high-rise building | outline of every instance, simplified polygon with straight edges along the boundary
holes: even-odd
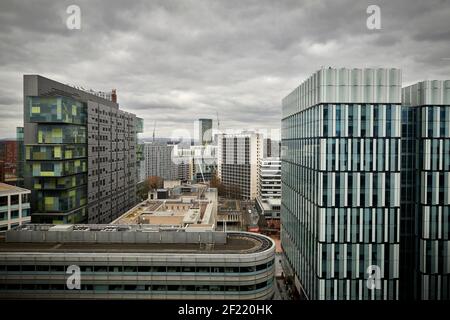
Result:
[[[133,114],[120,110],[116,100],[115,92],[111,95],[101,95],[94,92],[65,85],[38,75],[24,75],[24,134],[25,156],[25,186],[32,191],[31,199],[32,217],[33,222],[50,223],[108,223],[136,204],[136,151],[137,129],[141,120]]]
[[[262,155],[262,139],[261,134],[253,132],[244,132],[237,134],[220,134],[218,137],[218,175],[229,196],[233,198],[241,198],[247,200],[254,200],[258,194],[259,185],[258,165]]]
[[[144,153],[145,169],[145,173],[146,177],[155,176],[161,177],[165,180],[178,180],[178,165],[174,162],[173,158],[175,155],[175,145],[171,144],[162,143],[156,142],[146,142],[143,147]]]
[[[259,195],[262,199],[277,198],[277,199],[281,198],[281,162],[280,158],[276,157],[272,157],[268,158],[263,158],[260,160],[260,164],[258,168],[259,180]]]
[[[263,156],[264,158],[275,157],[280,157],[281,153],[281,142],[278,140],[274,140],[270,138],[267,138],[263,140]]]
[[[399,299],[400,219],[400,181],[401,75],[400,69],[329,69],[320,69],[282,100],[282,175],[281,238],[287,275],[292,275],[300,294],[309,299],[355,300],[372,299]],[[369,275],[376,277],[377,282],[367,282]]]
[[[259,193],[255,203],[255,207],[258,214],[264,217],[266,223],[264,227],[265,231],[269,231],[272,233],[279,233],[280,229],[281,193],[281,160],[277,157],[270,157],[260,159],[260,164],[258,168],[259,182]]]
[[[450,300],[450,188],[450,80],[444,81],[421,81],[403,89],[402,132],[402,190],[401,194],[402,216],[401,268],[402,296],[409,298],[428,300]]]
[[[213,123],[212,119],[200,119],[198,120],[199,128],[199,133],[198,140],[200,145],[211,144],[212,142],[212,129]]]
[[[12,228],[14,228],[25,223],[29,223],[31,219],[30,203],[29,202],[30,190],[25,189],[7,184],[3,183],[0,183],[0,234]]]

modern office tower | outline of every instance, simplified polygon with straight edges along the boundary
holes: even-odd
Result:
[[[282,174],[281,239],[284,252],[284,261],[301,295],[309,299],[399,299],[400,199],[400,159],[401,73],[399,69],[329,69],[320,69],[282,100]]]
[[[416,295],[412,298],[424,300],[450,300],[450,194],[449,190],[450,176],[450,80],[442,81],[435,81],[424,81],[404,88],[402,94],[403,101],[402,164],[402,220],[402,267],[402,280],[407,282],[403,285],[405,294],[412,293]],[[411,294],[406,296],[411,299]]]
[[[150,143],[146,142],[144,145],[144,150],[145,172],[146,177],[155,176],[161,177],[165,180],[178,180],[178,166],[175,162],[173,158],[175,155],[175,145],[163,143],[155,142]]]
[[[253,132],[244,131],[238,134],[220,134],[218,137],[218,174],[221,181],[230,197],[237,198],[241,198],[247,200],[253,200],[257,197],[259,185],[258,165],[261,158],[262,148],[262,139],[261,134]]]
[[[212,142],[212,128],[213,126],[212,119],[199,119],[198,121],[199,129],[199,133],[198,140],[200,145],[211,144]]]
[[[128,225],[28,225],[19,227],[6,233],[6,242],[0,244],[0,298],[19,299],[183,299],[214,299],[218,300],[239,299],[272,299],[274,294],[275,256],[275,242],[264,235],[241,232],[189,232],[179,229],[175,232],[149,226]],[[78,266],[81,276],[79,290],[68,286],[68,277]]]
[[[281,198],[281,162],[280,158],[276,157],[272,157],[270,158],[263,158],[260,160],[260,164],[258,168],[259,180],[259,195],[262,199],[277,198]]]
[[[31,216],[29,198],[31,191],[18,187],[3,183],[0,183],[0,234],[1,234],[10,229],[23,224],[30,222]]]
[[[280,157],[281,153],[281,142],[278,140],[273,140],[269,138],[267,138],[263,140],[263,156],[264,158],[273,157]]]
[[[141,120],[133,114],[122,111],[116,101],[116,94],[107,95],[79,89],[36,75],[24,75],[24,125],[25,163],[25,186],[32,191],[31,198],[32,218],[33,222],[50,223],[76,223],[80,222],[101,223],[108,223],[131,207],[136,204],[136,152],[137,128]]]

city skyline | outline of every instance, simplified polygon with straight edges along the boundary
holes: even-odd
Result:
[[[77,3],[81,10],[81,30],[69,30],[66,25],[68,3],[44,1],[29,3],[22,1],[4,1],[0,6],[0,26],[4,31],[0,36],[0,77],[6,79],[0,91],[0,106],[2,113],[0,124],[0,138],[13,138],[16,126],[22,126],[22,74],[39,74],[57,81],[104,91],[116,89],[120,106],[143,117],[146,124],[142,138],[151,137],[155,119],[157,136],[171,137],[172,128],[182,128],[192,131],[196,118],[212,118],[216,127],[218,111],[221,127],[234,129],[244,127],[251,123],[254,128],[278,129],[281,121],[280,99],[308,75],[323,67],[394,67],[403,69],[404,86],[426,79],[445,79],[450,70],[448,48],[448,27],[449,3],[442,1],[427,3],[399,1],[379,4],[381,11],[381,30],[369,30],[366,25],[368,2],[294,2],[272,3],[253,0],[244,4],[233,2],[135,2],[131,5],[113,1],[94,4],[82,0]]]

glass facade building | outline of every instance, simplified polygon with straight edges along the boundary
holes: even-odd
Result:
[[[37,75],[24,75],[24,166],[25,186],[32,190],[31,203],[33,222],[52,223],[77,223],[81,222],[108,223],[134,205],[137,201],[136,196],[137,167],[136,146],[137,134],[142,128],[142,120],[133,115],[120,110],[117,103],[92,94]]]
[[[329,299],[334,300],[399,299],[400,220],[401,84],[401,72],[397,69],[330,69],[320,69],[283,100],[282,133],[282,171],[281,240],[286,262],[292,268],[297,286],[302,295],[310,299]],[[371,266],[379,269],[380,286],[373,290],[367,285]]]
[[[403,230],[405,241],[404,255],[405,259],[405,279],[409,285],[405,287],[405,293],[411,298],[426,300],[450,300],[450,147],[450,81],[434,81],[420,82],[403,89],[403,125],[404,139],[402,161],[404,169],[402,185],[406,185],[402,193],[402,210],[404,214],[404,225]],[[415,266],[408,269],[408,265]]]

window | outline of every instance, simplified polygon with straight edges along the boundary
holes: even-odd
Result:
[[[11,205],[15,205],[19,204],[19,195],[11,195]]]
[[[4,196],[0,197],[0,207],[5,206],[9,205],[8,204],[8,198],[7,196]]]
[[[36,265],[36,271],[41,272],[48,272],[49,270],[49,266],[47,265]]]
[[[137,267],[135,266],[124,266],[124,272],[137,272]]]
[[[107,266],[94,266],[94,272],[107,272],[108,269]]]
[[[14,210],[12,211],[11,212],[11,219],[18,219],[19,217],[19,212],[18,210]]]

